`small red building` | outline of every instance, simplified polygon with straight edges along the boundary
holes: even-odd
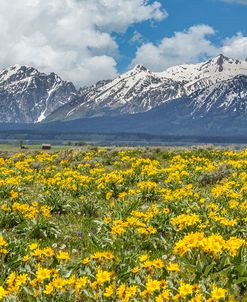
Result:
[[[42,150],[51,150],[51,144],[42,144]]]

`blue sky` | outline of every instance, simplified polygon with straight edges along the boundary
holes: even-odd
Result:
[[[130,43],[129,41],[136,31],[143,36],[143,43],[151,42],[157,44],[165,37],[170,37],[174,35],[174,32],[181,32],[194,25],[206,24],[212,27],[216,30],[216,34],[211,36],[210,39],[214,44],[220,46],[222,40],[227,37],[231,37],[240,32],[247,37],[247,0],[246,5],[232,1],[231,3],[218,0],[163,0],[159,2],[168,13],[168,17],[159,22],[148,21],[131,26],[124,35],[116,35],[116,39],[119,45],[120,52],[120,56],[118,60],[118,68],[119,72],[125,72],[129,65],[135,56],[137,47],[140,46],[140,43]]]
[[[153,71],[161,71],[173,65],[188,63],[195,63],[221,53],[232,58],[243,59],[247,58],[247,0],[48,0],[0,0],[0,70],[15,64],[27,65],[32,66],[43,72],[55,72],[64,79],[71,81],[78,86],[90,85],[100,80],[113,78],[137,64],[141,64]]]

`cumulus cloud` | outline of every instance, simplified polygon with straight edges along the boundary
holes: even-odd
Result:
[[[216,55],[218,51],[216,47],[212,44],[208,38],[211,35],[215,34],[215,30],[211,27],[206,25],[197,25],[199,26],[194,26],[183,32],[176,32],[174,36],[169,38],[165,37],[160,44],[156,45],[152,43],[147,43],[138,48],[135,59],[133,60],[132,65],[140,64],[144,65],[152,70],[158,71],[162,71],[168,67],[180,64],[187,63],[193,63],[197,61],[206,57]]]
[[[214,45],[211,41],[211,36],[216,34],[216,31],[211,27],[207,25],[199,25],[190,27],[187,31],[174,33],[174,36],[168,38],[166,37],[157,45],[150,43],[142,44],[137,50],[136,55],[131,64],[132,67],[137,64],[142,64],[154,71],[162,71],[169,67],[176,65],[187,63],[194,63],[199,62],[210,57],[215,56],[221,53],[227,56],[238,59],[245,59],[247,56],[247,38],[240,33],[230,38],[227,38],[222,41],[220,46]]]
[[[118,53],[118,46],[113,37],[113,33],[122,33],[132,24],[149,20],[159,21],[166,17],[166,13],[162,8],[160,2],[155,1],[137,0],[52,0],[45,1],[41,0],[0,0],[0,39],[2,47],[0,49],[0,64],[1,68],[7,67],[14,64],[27,64],[36,67],[45,72],[55,71],[65,79],[73,81],[78,85],[86,85],[101,79],[116,77],[116,57]]]
[[[143,38],[142,34],[137,31],[135,31],[132,37],[129,42],[134,44],[138,43],[138,44],[142,43],[144,39]]]
[[[247,57],[247,37],[243,36],[243,34],[241,33],[239,33],[234,36],[230,38],[228,38],[223,41],[223,45],[221,51],[221,52],[227,56],[234,58],[242,59],[246,59]]]

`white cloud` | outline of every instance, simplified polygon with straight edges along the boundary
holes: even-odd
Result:
[[[211,27],[206,25],[198,25],[190,28],[184,32],[176,32],[174,36],[169,38],[165,37],[158,46],[151,43],[144,44],[138,48],[135,59],[133,60],[131,65],[142,64],[151,69],[157,71],[162,71],[168,67],[180,64],[187,63],[192,63],[196,62],[202,58],[215,55],[217,54],[217,48],[212,44],[208,38],[208,36],[215,34],[215,30]]]
[[[118,53],[118,46],[111,33],[124,32],[130,25],[147,20],[160,20],[166,17],[166,13],[162,8],[160,2],[140,0],[29,0],[0,0],[0,39],[1,43],[0,54],[0,63],[1,69],[17,63],[31,65],[46,72],[55,71],[64,78],[81,85],[89,84],[101,79],[116,77],[116,57]]]
[[[241,59],[245,59],[247,56],[247,38],[240,33],[230,38],[227,38],[222,41],[220,46],[215,45],[210,41],[211,36],[216,34],[216,31],[211,27],[207,25],[198,25],[190,28],[184,32],[178,32],[174,34],[174,36],[168,38],[166,37],[157,45],[150,43],[144,44],[137,49],[136,56],[132,62],[131,67],[137,64],[141,64],[154,71],[162,71],[169,67],[176,65],[187,63],[194,63],[199,62],[209,57],[215,56],[221,53],[232,58]]]
[[[136,44],[135,43],[141,44],[143,41],[144,40],[142,34],[137,31],[135,31],[132,37],[129,42],[132,43]]]
[[[241,59],[246,59],[247,57],[247,37],[244,36],[240,33],[239,33],[234,36],[230,38],[228,38],[223,41],[222,52],[224,54],[227,56],[234,58]]]

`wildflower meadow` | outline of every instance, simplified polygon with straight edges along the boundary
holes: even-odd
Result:
[[[12,302],[113,301],[145,301],[149,302],[176,301],[206,302],[223,301],[247,301],[247,248],[246,244],[247,180],[247,150],[237,151],[225,148],[199,147],[166,149],[162,148],[105,148],[90,147],[82,149],[61,150],[56,152],[46,151],[1,152],[0,157],[0,301]]]

